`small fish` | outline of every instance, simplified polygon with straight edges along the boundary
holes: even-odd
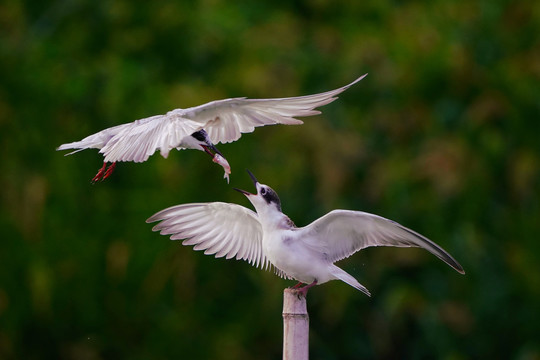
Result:
[[[218,164],[223,167],[225,174],[224,172],[224,177],[227,181],[228,184],[229,182],[229,175],[231,172],[230,166],[228,162],[224,157],[217,153],[216,153],[213,158],[212,160],[213,162]]]

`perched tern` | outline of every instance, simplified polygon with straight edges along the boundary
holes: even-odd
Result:
[[[282,212],[280,200],[276,192],[268,186],[258,182],[254,176],[249,172],[257,191],[255,195],[243,190],[235,189],[245,195],[255,208],[256,212],[239,205],[219,202],[185,204],[171,207],[157,213],[148,219],[147,223],[161,221],[152,228],[164,235],[169,235],[172,240],[184,239],[183,245],[193,245],[195,250],[204,250],[205,254],[245,260],[254,266],[267,269],[271,264],[279,276],[300,281],[295,287],[304,297],[310,287],[333,280],[341,280],[369,296],[370,292],[353,277],[333,263],[350,256],[361,249],[374,246],[417,247],[426,249],[460,273],[465,273],[461,265],[449,254],[439,246],[425,237],[395,222],[379,216],[360,211],[334,210],[304,227],[298,227]]]
[[[314,109],[330,103],[338,98],[336,96],[364,78],[366,74],[349,84],[337,89],[318,94],[296,97],[263,99],[233,98],[215,101],[198,106],[185,109],[175,109],[163,115],[153,116],[102,130],[79,141],[60,145],[57,150],[77,149],[66,156],[88,148],[97,148],[104,157],[104,164],[92,181],[103,180],[110,176],[117,162],[127,161],[144,162],[158,149],[165,159],[172,149],[195,149],[204,151],[212,157],[214,162],[222,166],[225,172],[225,178],[229,181],[230,167],[226,159],[216,148],[215,144],[232,142],[238,140],[242,133],[251,133],[257,127],[276,124],[299,125],[302,121],[295,118],[320,114],[320,111]]]

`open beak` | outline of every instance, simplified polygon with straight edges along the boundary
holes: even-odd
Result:
[[[257,186],[258,182],[255,176],[247,169],[246,170],[251,178],[255,187]]]
[[[240,189],[236,188],[232,188],[235,190],[249,197],[249,196],[256,195],[254,194],[253,194],[247,191]]]
[[[241,189],[235,188],[233,189],[243,194],[248,197],[253,195],[257,195]],[[258,183],[258,182],[254,175],[248,170],[246,168],[246,170],[251,178],[255,186],[256,188]]]

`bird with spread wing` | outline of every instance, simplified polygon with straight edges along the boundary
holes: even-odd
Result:
[[[57,150],[77,149],[67,155],[86,149],[95,148],[105,157],[103,165],[92,181],[94,182],[105,179],[111,175],[117,163],[131,161],[139,163],[146,161],[157,149],[166,159],[171,149],[195,149],[204,151],[211,156],[214,162],[222,166],[225,172],[224,176],[228,181],[231,170],[228,162],[221,152],[216,148],[215,144],[237,141],[243,133],[253,132],[256,127],[279,124],[298,125],[304,122],[295,118],[320,114],[317,108],[332,102],[344,91],[364,78],[366,74],[349,84],[337,89],[317,94],[297,97],[262,99],[234,98],[214,101],[198,106],[185,109],[175,109],[164,114],[137,120],[133,122],[111,127],[89,136],[79,141],[60,145]]]
[[[266,268],[273,266],[277,274],[283,277],[300,281],[295,287],[305,296],[310,287],[333,280],[340,280],[370,296],[370,292],[352,276],[334,264],[334,263],[368,247],[381,246],[406,247],[419,247],[425,249],[446,263],[461,274],[465,273],[462,266],[447,252],[437,244],[420,234],[386,218],[361,211],[334,210],[316,220],[304,227],[298,227],[282,212],[280,199],[275,191],[267,185],[260,184],[250,172],[257,191],[253,194],[243,190],[236,189],[245,195],[255,208],[256,212],[239,205],[219,202],[186,204],[174,206],[158,212],[147,220],[148,223],[159,221],[152,229],[164,235],[170,235],[171,240],[184,240],[183,245],[193,245],[195,250],[204,250],[205,254],[245,260],[257,267]],[[301,284],[308,284],[300,288]]]

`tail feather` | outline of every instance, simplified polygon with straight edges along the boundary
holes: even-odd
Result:
[[[63,156],[66,156],[71,155],[84,150],[87,148],[80,148],[76,150],[68,153]],[[63,148],[58,147],[56,150],[59,151],[59,150],[72,149],[72,148],[65,147]]]
[[[94,134],[80,141],[69,143],[63,144],[59,146],[56,150],[79,149],[67,155],[86,149],[93,148],[101,149],[104,145],[108,139],[107,138],[103,138],[102,134],[98,134]],[[101,135],[97,137],[96,135]]]
[[[338,279],[359,290],[366,294],[367,296],[371,296],[371,295],[368,289],[362,285],[353,277],[349,274],[343,270],[336,266],[333,266],[332,272],[332,276],[333,274],[337,280]]]
[[[100,149],[104,147],[110,140],[114,136],[123,129],[131,124],[123,124],[106,129],[94,134],[90,135],[79,141],[63,144],[58,147],[57,150],[79,149],[66,155],[69,155],[82,150],[92,148]]]
[[[87,139],[83,139],[82,141],[73,142],[60,145],[56,150],[61,151],[59,150],[77,149],[79,150],[75,151],[75,152],[90,148],[100,148],[100,142],[92,141],[84,141]]]

